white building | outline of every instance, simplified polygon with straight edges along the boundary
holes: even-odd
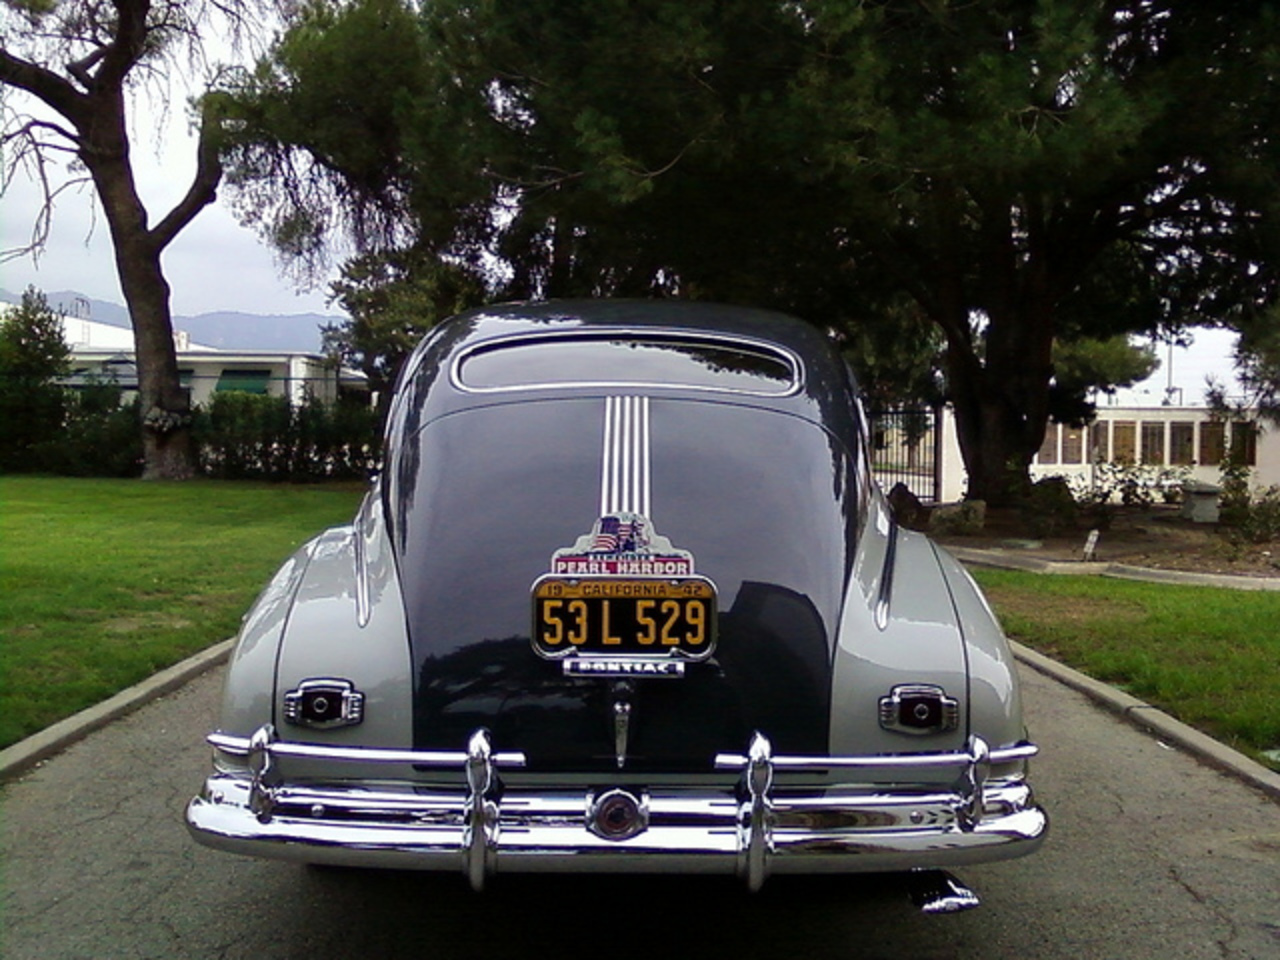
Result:
[[[1260,490],[1280,483],[1280,431],[1264,423],[1219,420],[1208,407],[1162,406],[1098,407],[1096,422],[1083,429],[1049,423],[1043,443],[1030,468],[1033,480],[1056,475],[1079,479],[1090,486],[1097,480],[1098,463],[1124,463],[1149,467],[1155,474],[1165,470],[1170,479],[1188,479],[1216,485],[1221,482],[1220,465],[1227,450],[1237,443],[1252,474],[1252,486]],[[938,497],[943,502],[959,500],[964,496],[966,475],[957,439],[953,412],[945,410],[941,424],[941,486]]]
[[[190,391],[192,404],[207,405],[215,393],[229,390],[288,397],[293,405],[301,404],[308,395],[328,403],[352,394],[368,399],[368,386],[363,374],[353,370],[334,370],[320,354],[301,352],[223,350],[191,342],[185,331],[175,331],[174,337],[181,383]],[[64,338],[71,349],[72,374],[67,383],[74,386],[96,381],[116,383],[128,392],[138,387],[132,330],[81,318],[63,317]]]

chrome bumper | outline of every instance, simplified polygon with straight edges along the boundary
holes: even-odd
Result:
[[[492,753],[485,731],[474,733],[465,752],[334,748],[277,741],[268,726],[246,739],[214,735],[208,740],[222,752],[247,758],[249,773],[214,773],[187,809],[187,826],[198,842],[225,851],[304,862],[376,867],[463,871],[477,890],[494,872],[690,872],[739,874],[753,890],[771,873],[872,872],[949,867],[1033,853],[1044,838],[1049,821],[1022,777],[989,778],[991,767],[1025,760],[1039,749],[1028,742],[992,751],[976,736],[967,752],[846,757],[773,756],[768,740],[757,733],[746,755],[722,754],[715,759],[717,770],[741,772],[736,788],[654,788],[624,794],[635,822],[621,837],[601,828],[600,793],[580,790],[518,789],[503,786],[498,773],[525,765],[521,753]],[[466,790],[391,789],[337,784],[310,786],[278,783],[277,760],[288,757],[344,762],[401,764],[466,771]],[[774,785],[776,771],[894,770],[913,771],[954,767],[958,776],[947,787],[786,789]]]

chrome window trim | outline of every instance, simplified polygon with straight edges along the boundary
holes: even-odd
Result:
[[[461,392],[478,395],[497,395],[530,391],[635,389],[640,390],[691,391],[701,393],[782,399],[798,395],[805,389],[805,367],[798,354],[789,348],[767,341],[739,335],[722,335],[711,333],[692,333],[674,328],[657,327],[640,329],[572,331],[521,334],[487,340],[466,347],[455,356],[449,370],[450,385]],[[767,391],[643,380],[568,380],[555,382],[483,387],[468,385],[462,378],[462,366],[477,354],[506,348],[531,344],[561,342],[608,341],[631,340],[640,342],[688,344],[739,350],[775,359],[787,365],[793,373],[785,390]]]

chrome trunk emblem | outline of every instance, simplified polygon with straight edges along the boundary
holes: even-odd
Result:
[[[619,701],[613,704],[616,763],[620,770],[624,767],[626,759],[630,719],[632,707],[629,702]]]

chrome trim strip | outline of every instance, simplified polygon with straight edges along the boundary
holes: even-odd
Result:
[[[424,751],[378,748],[352,747],[270,740],[263,744],[270,756],[325,760],[337,762],[407,764],[426,767],[463,769],[471,756],[467,751]],[[233,756],[249,756],[252,748],[253,738],[243,738],[213,732],[206,737],[206,741],[215,748]],[[522,751],[491,754],[492,765],[497,767],[520,768],[526,766],[526,756]]]
[[[362,510],[362,515],[352,529],[355,570],[355,603],[357,624],[360,629],[366,628],[371,618],[370,583],[370,574],[368,555],[365,539],[365,518]]]
[[[603,447],[603,453],[601,465],[601,489],[599,509],[599,515],[604,516],[608,514],[615,499],[617,480],[613,455],[615,448],[616,415],[615,417],[616,397],[608,397],[605,401]]]
[[[468,347],[455,357],[449,371],[449,380],[454,389],[473,394],[499,394],[531,391],[591,389],[596,390],[632,389],[689,392],[777,398],[791,397],[803,392],[805,384],[805,367],[795,352],[779,344],[744,336],[713,333],[692,335],[686,330],[664,327],[630,328],[623,329],[519,334],[487,340]],[[590,380],[524,384],[498,387],[478,387],[466,385],[461,376],[462,365],[473,355],[502,347],[557,340],[576,341],[591,340],[632,340],[644,342],[669,342],[734,348],[771,357],[786,364],[793,374],[786,390],[763,391],[652,381],[596,381]]]
[[[777,770],[817,772],[838,769],[881,769],[966,767],[974,762],[974,755],[972,751],[954,752],[889,754],[861,756],[806,757],[802,756],[773,756],[772,765]],[[987,750],[989,764],[998,765],[1031,758],[1038,754],[1040,747],[1026,740],[1008,747]],[[715,756],[715,770],[745,770],[750,764],[750,757],[739,754],[722,753]]]
[[[896,517],[890,511],[886,548],[874,613],[875,625],[883,632],[888,626],[893,584],[899,527]]]
[[[640,467],[637,478],[639,498],[639,508],[636,512],[652,520],[651,505],[651,453],[650,430],[650,398],[640,398],[639,420],[637,425],[639,429],[638,448],[641,454]]]

